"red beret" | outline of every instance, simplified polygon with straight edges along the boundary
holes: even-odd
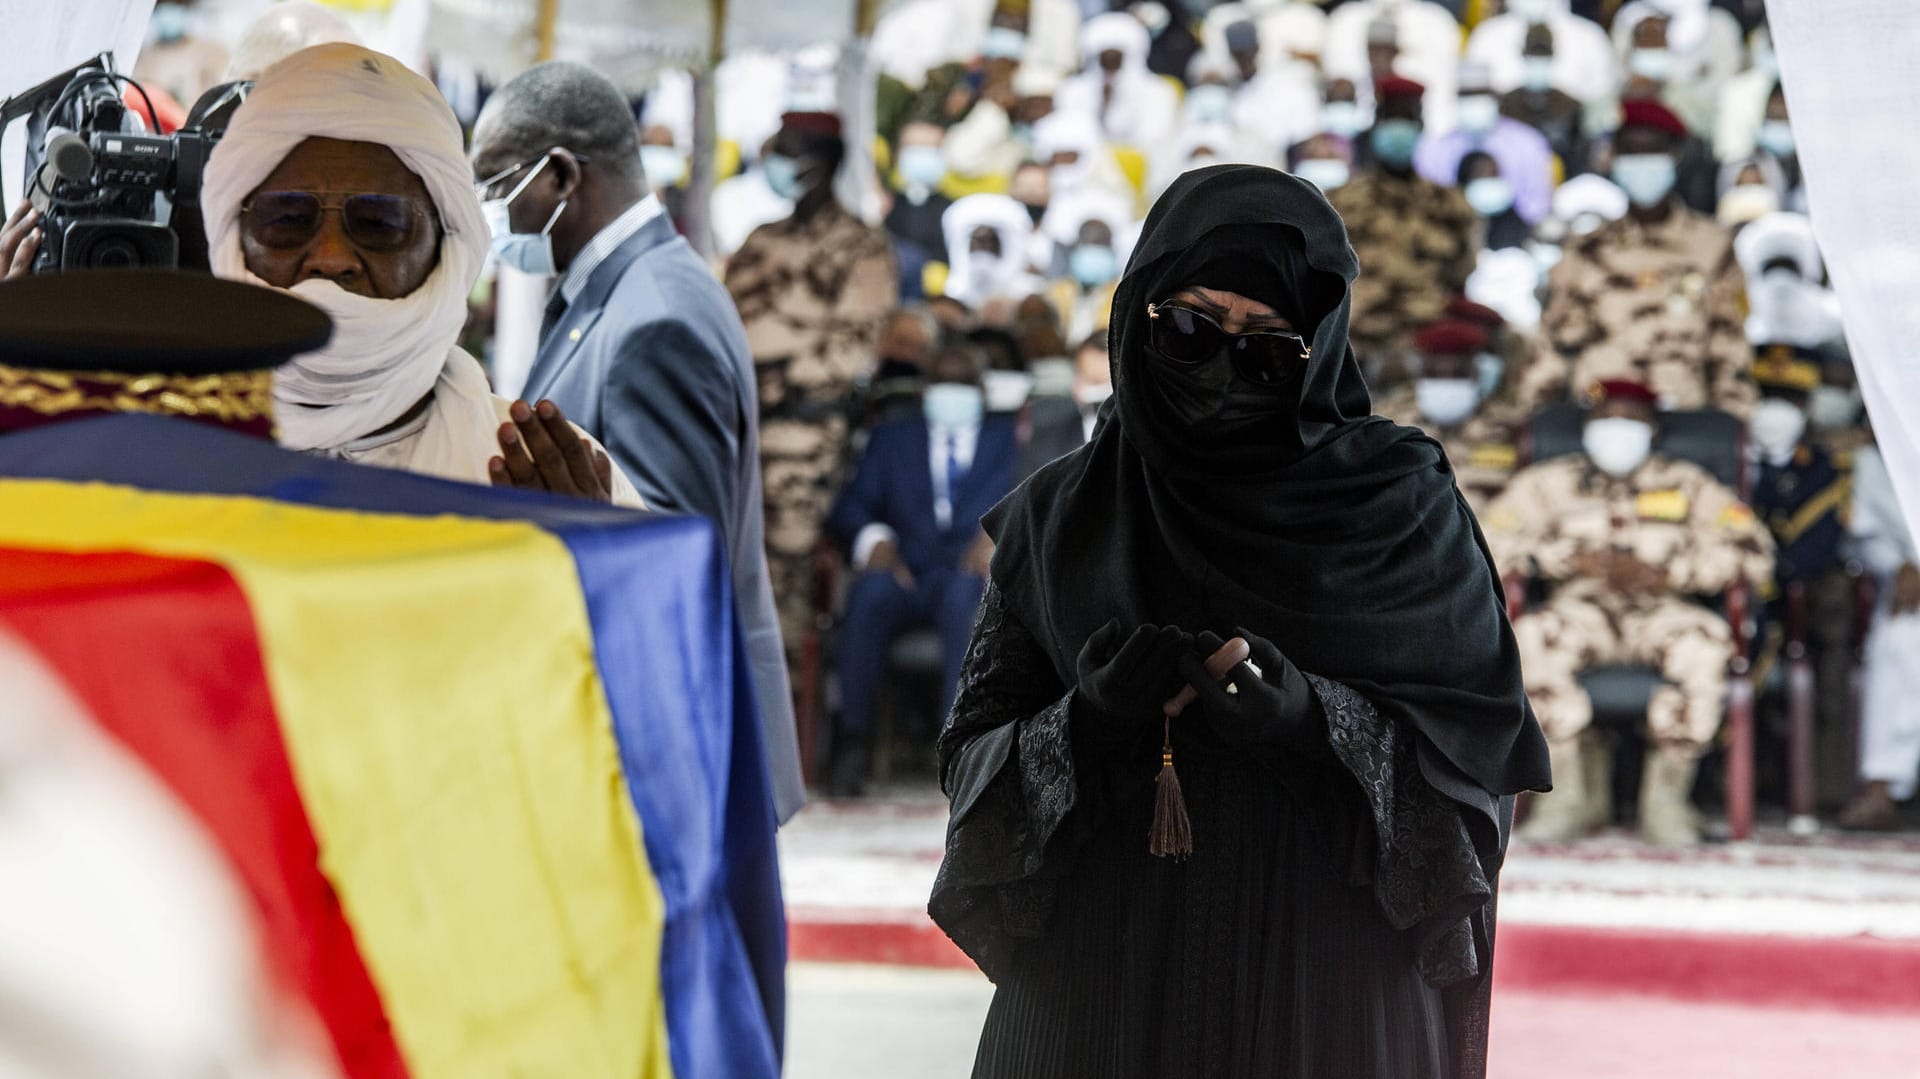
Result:
[[[1448,303],[1445,312],[1448,317],[1477,325],[1491,332],[1503,328],[1505,320],[1499,313],[1491,308],[1470,300],[1463,296],[1457,296]]]
[[[1425,90],[1424,85],[1416,81],[1399,76],[1391,75],[1378,81],[1375,88],[1377,98],[1382,101],[1396,99],[1409,98],[1417,101],[1423,97]]]
[[[839,116],[833,113],[819,111],[785,112],[782,117],[782,127],[805,136],[842,138],[842,125]]]
[[[1689,130],[1683,121],[1671,110],[1656,100],[1648,99],[1637,99],[1624,102],[1622,106],[1622,119],[1619,127],[1623,130],[1630,127],[1643,127],[1660,131],[1676,139],[1686,139],[1689,135]]]
[[[1590,388],[1587,395],[1587,406],[1592,407],[1608,400],[1634,401],[1652,407],[1658,407],[1658,399],[1652,390],[1644,383],[1629,379],[1606,379],[1595,382]]]
[[[1436,356],[1472,355],[1486,349],[1489,336],[1483,328],[1472,323],[1455,319],[1444,319],[1426,324],[1417,331],[1413,339],[1414,348],[1423,355]]]

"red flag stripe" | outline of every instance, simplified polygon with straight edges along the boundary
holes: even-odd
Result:
[[[320,870],[316,841],[298,792],[277,721],[250,608],[242,590],[224,568],[209,562],[124,553],[76,554],[0,548],[0,618],[60,675],[103,727],[144,761],[207,828],[234,864],[260,912],[269,966],[282,983],[308,1001],[334,1041],[345,1074],[397,1079],[407,1072],[376,991],[334,891]]]

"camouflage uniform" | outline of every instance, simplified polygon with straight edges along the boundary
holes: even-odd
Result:
[[[875,343],[885,317],[898,303],[898,285],[891,245],[884,232],[869,227],[835,203],[805,221],[791,218],[757,228],[727,264],[725,281],[745,325],[758,376],[761,444],[769,572],[791,660],[807,637],[813,621],[812,557],[839,484],[847,453],[848,412],[857,379],[872,366]]]
[[[1631,379],[1649,386],[1667,409],[1718,408],[1744,418],[1751,413],[1757,394],[1748,376],[1752,354],[1743,332],[1744,278],[1732,252],[1731,233],[1712,220],[1677,205],[1665,221],[1647,226],[1628,216],[1572,242],[1550,274],[1539,342],[1519,382],[1519,399],[1532,410],[1603,379]]]
[[[1554,586],[1549,602],[1514,621],[1528,695],[1549,741],[1573,740],[1590,724],[1593,709],[1576,676],[1588,668],[1611,663],[1643,663],[1656,667],[1666,681],[1649,705],[1648,728],[1655,743],[1697,750],[1712,740],[1721,724],[1732,644],[1725,617],[1686,598],[1717,593],[1740,580],[1759,586],[1770,579],[1775,548],[1766,530],[1734,493],[1697,466],[1655,455],[1629,477],[1619,480],[1595,469],[1584,455],[1557,458],[1521,471],[1482,519],[1496,562],[1511,571],[1528,565]],[[1671,590],[1665,594],[1632,596],[1615,591],[1606,581],[1575,575],[1576,555],[1620,551],[1667,572]]]
[[[1442,430],[1425,421],[1419,411],[1413,385],[1402,385],[1383,394],[1376,407],[1376,412],[1399,424],[1424,430],[1443,446],[1455,474],[1456,484],[1476,516],[1483,518],[1492,500],[1504,490],[1514,474],[1518,463],[1517,435],[1522,419],[1509,404],[1496,400],[1484,402],[1474,415],[1451,431]]]
[[[1438,185],[1416,176],[1402,178],[1376,170],[1334,190],[1329,200],[1344,221],[1362,272],[1351,289],[1351,343],[1372,372],[1406,347],[1414,329],[1441,316],[1449,300],[1462,292],[1478,256],[1480,222],[1460,191]]]

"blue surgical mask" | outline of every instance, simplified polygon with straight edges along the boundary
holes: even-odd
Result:
[[[1026,37],[1021,31],[1008,27],[990,27],[982,42],[982,56],[987,59],[1018,60],[1023,54],[1026,47]]]
[[[1525,89],[1537,93],[1543,93],[1551,89],[1554,85],[1555,62],[1552,56],[1531,55],[1523,58],[1521,82]]]
[[[510,219],[510,206],[551,159],[550,155],[542,159],[508,195],[502,198],[486,200],[482,204],[483,216],[489,227],[492,251],[500,262],[524,273],[539,276],[548,276],[558,272],[550,233],[568,204],[563,198],[539,233],[519,233],[512,230]]]
[[[1417,121],[1399,118],[1379,120],[1372,131],[1370,139],[1372,148],[1376,156],[1383,164],[1395,169],[1405,169],[1410,165],[1422,133],[1422,125]]]
[[[1476,380],[1467,378],[1421,378],[1415,384],[1416,405],[1422,416],[1429,422],[1443,428],[1455,427],[1472,416],[1480,404],[1480,394]]]
[[[671,188],[682,182],[688,174],[688,159],[671,146],[655,145],[644,145],[639,148],[643,174],[648,184],[657,189]]]
[[[1505,372],[1506,362],[1504,358],[1494,353],[1480,353],[1474,358],[1475,377],[1481,398],[1491,398],[1499,389]]]
[[[1658,82],[1666,82],[1672,74],[1673,65],[1671,53],[1665,49],[1643,48],[1632,51],[1628,57],[1628,68],[1631,73]]]
[[[1622,154],[1615,158],[1611,174],[1612,180],[1625,191],[1633,205],[1643,208],[1654,206],[1666,200],[1672,192],[1677,180],[1677,164],[1672,155],[1663,153]]]
[[[1468,134],[1481,135],[1491,132],[1499,123],[1500,115],[1499,100],[1489,92],[1460,95],[1457,103],[1456,112],[1459,128]]]
[[[902,148],[900,152],[899,169],[902,179],[910,186],[929,188],[937,186],[947,175],[947,167],[941,148],[928,145],[915,145]]]
[[[1089,244],[1082,244],[1073,248],[1069,256],[1069,269],[1075,280],[1084,288],[1091,288],[1114,279],[1118,267],[1116,253],[1110,246]]]
[[[1515,195],[1512,186],[1503,176],[1480,177],[1467,183],[1463,190],[1466,200],[1482,218],[1491,218],[1506,213],[1514,205]]]
[[[1783,120],[1765,120],[1756,131],[1756,143],[1762,149],[1776,157],[1784,158],[1794,156],[1795,152],[1795,139],[1790,124]]]
[[[960,383],[937,383],[926,387],[923,398],[923,413],[929,425],[948,430],[958,430],[976,426],[981,422],[984,412],[984,395],[979,386]]]
[[[762,167],[767,183],[776,195],[782,198],[791,200],[799,195],[799,162],[790,156],[769,153],[762,161]]]
[[[1197,85],[1189,91],[1186,98],[1186,113],[1194,122],[1203,124],[1225,122],[1231,118],[1233,107],[1233,94],[1226,86],[1215,83]]]
[[[1327,132],[1350,139],[1365,129],[1365,118],[1356,102],[1346,101],[1328,101],[1321,107],[1321,125]]]
[[[1343,186],[1351,179],[1351,168],[1346,161],[1336,158],[1313,158],[1300,160],[1293,171],[1296,176],[1313,184],[1325,194]]]
[[[187,36],[192,27],[192,13],[182,3],[162,2],[154,6],[149,25],[151,35],[157,43],[172,43]]]
[[[1810,421],[1814,427],[1824,430],[1839,430],[1856,423],[1861,406],[1859,390],[1828,385],[1821,385],[1813,388],[1810,395],[1808,410]]]

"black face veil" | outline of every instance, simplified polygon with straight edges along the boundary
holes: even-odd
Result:
[[[1109,339],[1116,394],[1089,446],[1045,468],[990,515],[986,526],[998,544],[992,575],[1070,686],[1077,652],[1109,618],[1230,634],[1240,626],[1273,640],[1302,670],[1345,683],[1417,731],[1438,756],[1426,770],[1441,788],[1487,809],[1487,799],[1548,785],[1545,742],[1527,704],[1499,579],[1437,444],[1372,414],[1370,399],[1348,342],[1348,289],[1358,270],[1343,224],[1315,187],[1286,174],[1254,166],[1216,166],[1183,175],[1153,207],[1114,300]],[[1171,422],[1150,364],[1147,307],[1193,285],[1232,291],[1271,305],[1311,339],[1312,353],[1291,397],[1272,412],[1272,427],[1235,440],[1207,436]]]

